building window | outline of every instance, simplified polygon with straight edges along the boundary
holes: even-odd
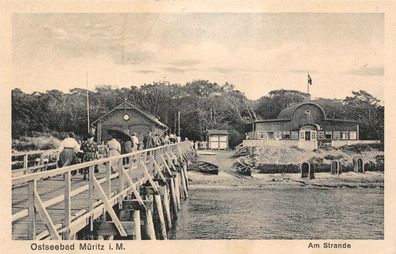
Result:
[[[294,140],[298,140],[298,131],[291,131],[291,139]]]
[[[357,132],[356,131],[352,131],[348,134],[351,135],[348,137],[352,140],[356,140],[357,138]]]
[[[348,140],[349,138],[349,132],[347,131],[342,131],[341,135],[341,139],[344,140]]]
[[[340,131],[334,131],[333,134],[333,139],[335,140],[339,140],[341,138],[341,134]]]
[[[259,132],[259,138],[262,139],[266,139],[266,132]]]
[[[330,139],[331,141],[332,137],[332,131],[325,131],[325,139]]]
[[[316,131],[311,131],[310,136],[311,134],[311,140],[316,140]]]
[[[306,110],[305,113],[305,114],[307,117],[311,116],[311,114],[310,110]]]
[[[273,140],[274,138],[274,132],[268,132],[267,134],[269,135],[267,136],[269,140]]]
[[[325,138],[325,132],[323,131],[319,131],[317,132],[318,134],[318,140],[324,140]]]
[[[275,134],[275,139],[277,140],[281,140],[282,138],[282,131],[276,131]]]
[[[288,140],[290,139],[290,131],[283,131],[282,134],[282,138]]]

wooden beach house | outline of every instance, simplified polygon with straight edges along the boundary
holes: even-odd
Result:
[[[326,114],[322,107],[315,103],[311,102],[305,102],[285,108],[281,111],[276,119],[271,119],[257,120],[249,124],[248,129],[248,133],[249,139],[243,141],[243,145],[253,146],[276,147],[288,147],[293,146],[309,150],[318,148],[318,146],[330,146],[337,147],[350,144],[366,142],[374,142],[372,141],[363,141],[359,140],[359,122],[354,120],[346,119],[335,119],[326,117]]]
[[[225,150],[228,149],[228,135],[229,135],[228,131],[224,130],[220,130],[212,129],[207,131],[207,137],[209,149],[221,150]]]
[[[90,124],[95,130],[98,144],[109,140],[109,134],[114,134],[120,136],[129,136],[136,132],[138,139],[143,141],[143,135],[150,131],[154,134],[158,133],[161,135],[169,128],[161,122],[160,122],[158,118],[151,114],[138,108],[130,102],[125,101],[114,108]]]

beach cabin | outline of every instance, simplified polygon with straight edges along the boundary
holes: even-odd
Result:
[[[210,149],[223,150],[227,150],[229,146],[228,145],[228,135],[229,135],[228,131],[224,130],[218,130],[212,129],[207,131],[207,137],[209,148]]]
[[[140,109],[133,104],[127,101],[125,101],[114,108],[90,124],[95,131],[98,144],[109,140],[109,135],[113,135],[117,138],[121,139],[130,137],[135,132],[140,141],[142,141],[145,134],[150,131],[155,134],[163,135],[168,128],[166,125],[159,121],[159,119],[153,115]]]

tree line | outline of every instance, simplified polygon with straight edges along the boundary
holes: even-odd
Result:
[[[282,109],[293,104],[311,100],[309,94],[291,90],[275,90],[255,101],[248,100],[244,94],[228,82],[222,85],[204,80],[195,80],[184,85],[159,82],[126,88],[115,88],[109,85],[97,85],[94,91],[88,91],[90,103],[90,113],[91,121],[98,118],[121,103],[126,99],[140,108],[156,116],[169,127],[171,132],[176,132],[178,110],[181,114],[181,136],[194,140],[203,140],[207,129],[225,129],[230,133],[229,142],[231,147],[240,143],[244,137],[246,124],[254,120],[261,119],[276,118]],[[72,131],[78,135],[83,136],[87,133],[86,89],[75,88],[66,93],[56,90],[41,92],[25,93],[17,88],[12,90],[12,138],[17,139],[24,136],[30,136],[34,133],[59,133]],[[343,100],[319,98],[314,100],[323,107],[329,118],[347,118],[361,121],[360,134],[363,139],[383,139],[384,119],[384,108],[378,99],[364,91],[357,91]]]

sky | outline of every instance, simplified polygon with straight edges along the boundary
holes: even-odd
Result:
[[[66,92],[75,87],[86,88],[86,72],[88,72],[88,87],[92,90],[98,85],[106,84],[118,87],[126,87],[161,81],[184,84],[193,80],[203,79],[220,84],[227,82],[232,83],[250,99],[257,99],[276,89],[290,89],[307,92],[307,73],[309,72],[313,82],[310,91],[313,97],[337,98],[341,99],[351,95],[351,91],[365,90],[383,101],[384,63],[384,14],[266,13],[118,13],[115,14],[15,14],[13,18],[13,86],[28,92],[56,89]]]

